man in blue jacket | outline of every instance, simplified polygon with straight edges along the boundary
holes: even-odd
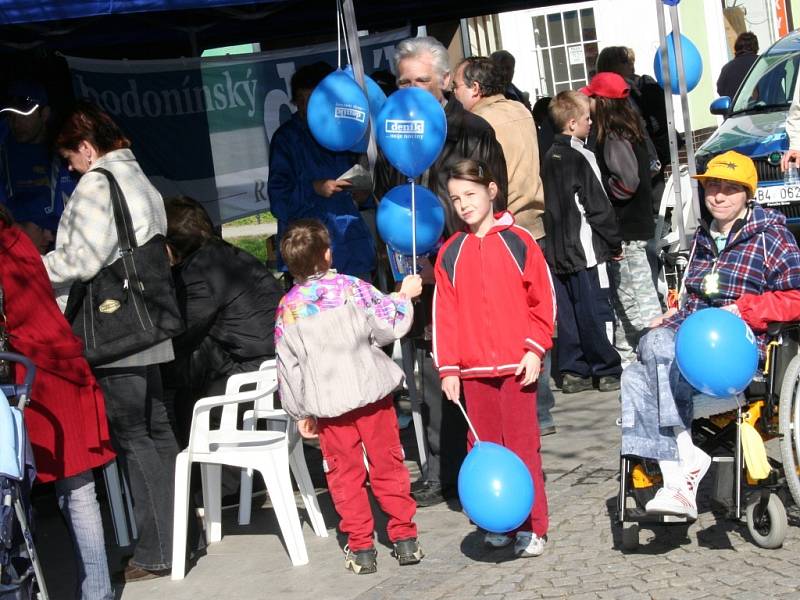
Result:
[[[375,268],[375,246],[374,239],[359,211],[358,200],[365,201],[368,194],[349,191],[352,183],[340,179],[356,162],[357,155],[347,152],[334,152],[323,147],[314,139],[308,127],[306,114],[309,97],[318,83],[334,70],[323,61],[298,68],[291,80],[292,101],[298,109],[275,133],[270,144],[268,191],[271,211],[278,218],[278,233],[279,239],[290,223],[300,218],[315,218],[321,220],[329,230],[332,244],[333,266],[338,272],[370,280],[370,272]],[[279,257],[280,269],[286,269]]]

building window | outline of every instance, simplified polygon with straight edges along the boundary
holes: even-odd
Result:
[[[551,13],[532,17],[533,29],[538,61],[541,95],[552,96],[564,90],[577,89],[585,86],[594,68],[598,53],[597,37],[593,7],[585,9]]]

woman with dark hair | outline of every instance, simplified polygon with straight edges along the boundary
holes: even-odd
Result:
[[[646,251],[647,241],[653,238],[655,229],[651,202],[650,163],[645,142],[645,135],[635,111],[628,100],[630,89],[625,80],[617,73],[603,72],[597,74],[583,91],[593,98],[593,114],[597,137],[596,156],[608,197],[616,213],[620,232],[623,240],[623,257],[610,263],[615,292],[615,311],[617,315],[616,346],[624,363],[635,360],[634,350],[642,333],[650,321],[661,314],[662,310],[652,278]]]
[[[142,171],[129,147],[130,143],[110,117],[95,105],[80,101],[68,116],[56,139],[56,147],[71,169],[82,175],[60,219],[55,249],[43,258],[60,306],[65,307],[69,289],[74,282],[90,280],[118,258],[120,249],[111,201],[109,179],[96,169],[103,168],[115,177],[127,202],[137,243],[142,245],[158,234],[166,234],[166,218],[162,197]],[[95,373],[105,394],[112,438],[126,465],[134,503],[134,511],[139,539],[125,573],[127,581],[165,575],[171,567],[174,465],[178,447],[168,419],[158,365],[174,358],[170,339],[110,363],[96,366]]]
[[[38,251],[28,237],[13,223],[5,207],[0,204],[0,287],[4,295],[5,326],[9,335],[10,349],[28,357],[37,368],[30,404],[26,411],[26,425],[34,454],[38,482],[54,482],[58,503],[66,520],[75,550],[78,589],[73,597],[83,600],[111,600],[114,596],[109,576],[101,515],[95,492],[92,470],[113,459],[103,395],[83,355],[83,344],[73,333],[53,299],[51,286]],[[22,369],[16,369],[15,380],[22,383],[25,374]]]
[[[174,197],[165,200],[167,219],[167,240],[176,286],[178,301],[186,326],[185,332],[173,340],[176,359],[163,368],[165,387],[177,390],[175,401],[177,429],[182,442],[187,442],[193,405],[198,398],[224,393],[227,379],[232,374],[257,370],[262,362],[275,356],[274,341],[275,312],[283,292],[281,286],[264,265],[248,253],[224,241],[215,234],[212,222],[201,204],[192,198]]]

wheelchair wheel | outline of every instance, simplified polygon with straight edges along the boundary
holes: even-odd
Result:
[[[639,547],[639,540],[640,526],[638,522],[625,521],[623,513],[622,528],[622,548],[627,551],[636,551]],[[625,507],[626,511],[633,508],[637,508],[636,500],[631,496],[625,497]]]
[[[795,504],[800,507],[800,476],[798,476],[798,466],[800,462],[800,355],[793,357],[786,369],[781,387],[779,401],[779,431],[781,435],[780,443],[783,467],[785,478]]]
[[[757,493],[748,503],[746,511],[746,521],[749,532],[757,546],[767,549],[775,549],[781,547],[785,538],[788,527],[788,519],[783,503],[776,494],[770,494],[765,509],[760,508],[760,498]]]

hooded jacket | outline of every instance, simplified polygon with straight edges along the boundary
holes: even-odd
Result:
[[[663,322],[663,326],[676,330],[688,315],[704,308],[725,306],[743,298],[742,312],[747,321],[759,319],[759,309],[752,296],[766,293],[800,289],[800,251],[794,238],[785,225],[785,215],[751,201],[749,211],[745,218],[736,222],[731,230],[725,247],[718,253],[708,225],[702,224],[695,234],[689,262],[684,279],[687,297],[683,307],[674,315]],[[703,280],[713,269],[719,274],[718,293],[711,295],[705,293]],[[771,320],[781,320],[783,316],[780,304],[773,302],[774,298],[765,294],[764,299],[777,309]],[[757,335],[760,355],[764,356],[765,334]]]
[[[524,353],[530,350],[541,358],[551,346],[555,317],[554,294],[549,272],[540,249],[530,232],[516,224],[509,211],[496,215],[497,224],[483,237],[464,232],[455,233],[443,246],[438,255],[435,271],[436,281],[433,314],[434,321],[433,348],[434,361],[441,377],[456,375],[462,378],[497,377],[513,375]]]

